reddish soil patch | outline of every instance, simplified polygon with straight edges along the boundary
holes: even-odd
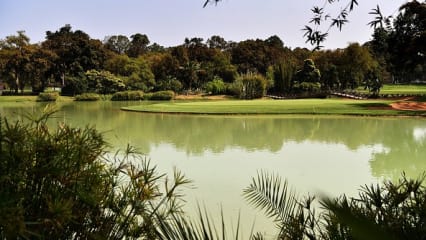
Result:
[[[426,111],[426,102],[415,102],[408,101],[404,102],[396,102],[391,104],[391,107],[396,110],[400,110],[419,111]]]

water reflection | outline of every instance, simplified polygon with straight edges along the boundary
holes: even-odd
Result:
[[[384,146],[378,150],[374,149],[369,162],[373,176],[378,177],[398,178],[403,170],[410,176],[417,175],[426,168],[426,122],[420,118],[380,118],[314,117],[310,116],[298,117],[263,116],[215,116],[183,115],[149,114],[122,112],[119,108],[133,103],[97,102],[99,103],[63,103],[57,105],[61,110],[58,114],[58,118],[74,126],[92,125],[105,132],[108,140],[112,146],[123,148],[127,143],[134,145],[149,156],[153,148],[162,144],[168,144],[190,156],[202,156],[207,152],[222,153],[227,150],[239,148],[247,152],[266,151],[272,153],[279,153],[287,144],[310,142],[330,146],[342,144],[347,147],[349,151],[355,151],[367,146]],[[0,106],[0,114],[8,116],[18,116],[24,109],[28,110],[42,107],[44,104],[25,103],[16,103],[10,107]],[[313,156],[319,160],[332,156]],[[305,151],[310,151],[307,145]]]

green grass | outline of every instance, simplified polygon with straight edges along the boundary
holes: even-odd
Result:
[[[0,102],[19,102],[36,101],[37,97],[38,96],[0,96]]]
[[[385,84],[380,91],[380,94],[399,94],[418,95],[426,95],[426,85],[395,85]],[[368,91],[363,89],[365,88],[361,87],[357,89],[357,91],[367,93]]]
[[[0,96],[0,103],[13,102],[36,102],[37,96]],[[64,102],[73,101],[73,97],[59,96],[57,102]]]
[[[388,107],[392,101],[386,100],[353,100],[331,99],[300,99],[298,100],[237,100],[215,101],[191,102],[178,102],[180,101],[146,104],[122,108],[124,110],[131,111],[150,112],[173,113],[204,114],[319,114],[342,115],[360,115],[383,116],[395,116],[399,115],[406,116],[426,116],[426,111],[411,111],[383,110],[379,108],[384,107]]]

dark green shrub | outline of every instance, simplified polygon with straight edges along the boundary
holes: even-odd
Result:
[[[307,92],[312,93],[319,92],[321,89],[321,84],[318,82],[302,82],[302,83],[294,85],[295,90],[301,92]]]
[[[142,91],[124,91],[122,92],[117,92],[112,95],[111,100],[114,101],[133,101],[144,100],[144,92]]]
[[[98,94],[94,93],[82,93],[84,94],[76,95],[75,97],[75,101],[96,101],[100,100],[100,96]]]
[[[42,92],[41,94],[40,92],[36,100],[37,101],[41,101],[39,102],[46,101],[44,102],[51,101],[56,101],[58,99],[59,95],[59,93],[57,92]]]
[[[88,88],[88,84],[86,76],[83,74],[80,76],[66,76],[65,79],[65,84],[66,85],[61,88],[61,95],[66,96],[74,96],[86,92]]]
[[[172,100],[174,98],[175,94],[173,91],[158,91],[146,96],[148,100]]]

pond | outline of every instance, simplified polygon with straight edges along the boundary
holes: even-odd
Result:
[[[239,213],[244,234],[248,235],[254,221],[256,231],[275,233],[274,225],[263,214],[247,204],[242,195],[242,190],[250,184],[251,179],[261,170],[276,174],[287,180],[291,186],[302,196],[308,193],[335,196],[343,193],[354,197],[362,185],[379,182],[385,179],[397,180],[404,171],[409,177],[418,177],[426,168],[426,122],[424,118],[391,118],[304,116],[223,116],[148,114],[121,111],[120,107],[135,104],[107,102],[71,103],[58,104],[60,110],[55,121],[62,121],[76,127],[91,125],[104,132],[107,140],[112,145],[112,151],[123,148],[129,143],[148,156],[161,172],[171,174],[174,166],[183,172],[186,176],[194,181],[193,188],[185,189],[186,209],[191,215],[195,215],[198,205],[205,206],[213,217],[220,217],[220,209],[223,208],[225,219],[235,226]],[[34,103],[9,103],[0,105],[0,115],[15,118],[22,112],[41,108],[44,104]]]

